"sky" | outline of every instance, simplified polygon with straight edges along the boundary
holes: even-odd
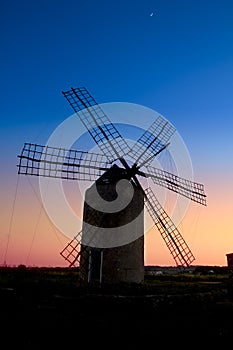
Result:
[[[1,193],[0,264],[38,266],[69,266],[59,253],[70,239],[52,223],[43,206],[38,187],[38,178],[17,174],[18,157],[25,141],[45,145],[49,137],[60,124],[72,115],[72,110],[61,92],[74,87],[85,86],[99,103],[119,102],[137,104],[158,112],[172,124],[184,141],[191,159],[195,181],[204,184],[207,200],[207,207],[191,202],[179,228],[194,255],[196,265],[227,265],[226,254],[233,252],[233,164],[232,160],[233,144],[233,2],[229,0],[153,0],[120,0],[114,1],[46,0],[1,0],[0,5],[0,29],[1,61],[0,68],[1,82],[0,86],[1,102],[0,106],[1,126],[0,151],[1,167],[0,187]],[[173,259],[157,230],[152,228],[145,236],[145,265],[174,265]],[[72,205],[80,208],[82,204],[71,197]]]

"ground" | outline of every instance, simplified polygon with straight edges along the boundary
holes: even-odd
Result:
[[[0,275],[1,340],[11,348],[17,346],[23,349],[36,349],[61,347],[98,346],[110,348],[128,344],[132,347],[142,345],[157,346],[162,341],[164,345],[187,346],[187,342],[192,345],[207,342],[216,345],[233,340],[233,284],[231,274],[227,272],[219,273],[198,271],[190,273],[166,273],[145,275],[145,282],[141,285],[101,285],[85,286],[79,283],[78,269],[48,268],[27,268],[23,266],[15,268],[1,268]]]

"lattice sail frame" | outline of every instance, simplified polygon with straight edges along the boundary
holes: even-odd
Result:
[[[127,143],[113,124],[100,106],[84,87],[79,88],[71,88],[71,90],[64,92],[62,92],[68,102],[76,113],[80,120],[86,128],[93,139],[99,147],[104,154],[111,159],[123,157],[125,155],[129,153],[130,149]]]
[[[182,195],[190,199],[191,200],[203,205],[206,205],[206,198],[203,185],[199,183],[188,180],[171,173],[151,166],[146,166],[147,170],[149,171],[148,175],[152,180],[156,184],[167,188],[172,191]]]
[[[47,146],[42,146],[37,144],[25,143],[21,153],[18,157],[20,158],[20,162],[18,166],[18,172],[19,174],[40,176],[58,178],[69,180],[83,180],[92,181],[103,174],[111,165],[109,162],[108,158],[100,154],[75,150],[69,150],[62,148]]]
[[[160,116],[152,123],[152,124],[142,135],[132,147],[128,155],[133,159],[137,165],[139,162],[139,167],[142,167],[142,165],[151,163],[158,153],[160,153],[167,144],[169,140],[176,130],[170,123]]]
[[[69,150],[62,148],[41,145],[29,143],[25,143],[21,153],[18,157],[20,158],[20,162],[18,166],[18,173],[20,174],[59,178],[69,180],[77,180],[94,181],[112,166],[112,162],[104,155],[94,153],[75,150]],[[186,197],[202,205],[206,205],[206,198],[203,185],[180,177],[169,172],[150,166],[145,167],[149,172],[139,172],[139,175],[149,178],[156,184],[165,187]]]
[[[67,150],[55,147],[42,146],[34,144],[25,143],[24,147],[20,156],[20,162],[18,172],[20,174],[53,177],[57,177],[68,180],[94,180],[110,167],[113,159],[118,159],[129,173],[132,181],[134,181],[137,187],[144,191],[145,199],[145,205],[154,222],[162,236],[174,259],[177,265],[187,266],[192,263],[195,258],[180,233],[162,207],[159,203],[151,189],[144,190],[136,176],[137,175],[151,178],[154,183],[165,187],[203,205],[206,205],[206,197],[203,185],[186,180],[172,174],[150,166],[150,164],[153,160],[163,149],[167,147],[169,141],[175,130],[172,125],[159,116],[149,128],[138,140],[131,149],[99,105],[84,87],[80,88],[71,88],[71,91],[62,92],[65,97],[100,149],[103,153],[103,155],[74,150]],[[81,230],[63,250],[60,254],[73,266],[77,263],[80,255],[81,239]],[[123,157],[128,155],[136,162],[131,168]],[[143,166],[146,166],[147,173],[138,169]]]
[[[176,263],[179,266],[184,266],[188,267],[195,259],[195,258],[187,244],[175,225],[171,219],[160,204],[154,194],[152,190],[148,187],[145,191],[146,195],[145,200],[145,205],[152,219],[159,231]]]

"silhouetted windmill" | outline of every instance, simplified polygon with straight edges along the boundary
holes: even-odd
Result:
[[[176,129],[160,115],[141,136],[131,148],[101,107],[83,86],[62,92],[76,114],[100,149],[100,153],[94,153],[25,143],[20,158],[18,173],[21,174],[60,178],[68,180],[91,180],[96,182],[86,191],[83,213],[83,228],[66,246],[60,254],[69,262],[69,266],[79,266],[83,280],[87,281],[96,280],[110,282],[124,281],[129,282],[141,282],[144,277],[144,204],[170,252],[177,266],[188,266],[196,259],[181,234],[161,205],[150,187],[144,188],[139,178],[150,178],[154,183],[186,197],[202,205],[206,205],[206,198],[203,185],[180,177],[169,172],[153,167],[151,163],[168,145],[169,141]],[[102,229],[121,228],[133,222],[126,234],[130,236],[130,241],[124,244],[107,247],[96,242],[101,235]],[[122,209],[117,212],[106,212],[96,198],[96,190],[105,202],[111,203],[117,199],[116,185],[124,179],[125,189],[120,193],[126,204],[129,194],[129,190],[133,188],[132,200]],[[97,208],[93,209],[91,202]]]

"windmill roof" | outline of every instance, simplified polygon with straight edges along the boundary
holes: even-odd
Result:
[[[121,179],[130,179],[129,175],[126,170],[127,169],[121,168],[115,164],[110,168],[102,175],[99,178],[96,182],[99,185],[110,184],[114,184],[120,180]]]

